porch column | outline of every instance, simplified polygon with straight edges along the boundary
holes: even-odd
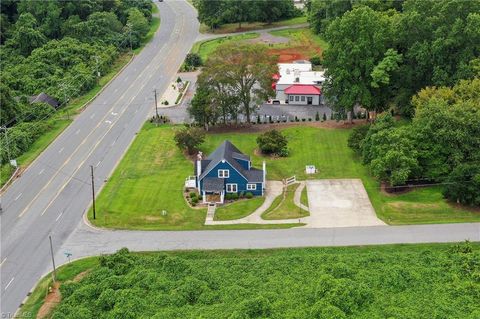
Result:
[[[204,190],[202,193],[202,200],[205,205],[206,202],[206,195]]]
[[[221,194],[221,203],[225,202],[224,201],[224,192],[222,189],[220,196]]]

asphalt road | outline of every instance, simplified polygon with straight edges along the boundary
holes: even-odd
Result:
[[[160,10],[161,22],[160,28],[152,40],[132,62],[92,103],[30,166],[7,190],[2,196],[3,213],[1,217],[0,300],[0,311],[3,317],[14,313],[29,291],[36,283],[50,262],[50,256],[48,236],[53,236],[53,248],[56,252],[78,224],[91,201],[90,164],[95,167],[95,184],[97,191],[101,188],[145,121],[154,111],[153,90],[157,89],[160,97],[172,80],[198,34],[198,24],[195,10],[185,1],[167,1],[157,4]]]
[[[293,247],[346,246],[411,243],[439,243],[460,242],[465,240],[480,241],[480,223],[422,225],[322,228],[300,228],[269,230],[222,230],[200,231],[138,231],[100,230],[92,228],[82,223],[65,243],[56,257],[57,262],[62,263],[69,262],[63,253],[67,252],[71,253],[73,259],[103,254],[112,253],[124,247],[132,251],[183,250],[208,249],[259,249]],[[47,267],[44,272],[50,272],[52,267]]]

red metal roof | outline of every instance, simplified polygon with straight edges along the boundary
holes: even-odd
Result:
[[[315,95],[320,95],[321,93],[321,89],[313,85],[301,84],[294,84],[285,89],[285,93],[288,94],[294,94]]]

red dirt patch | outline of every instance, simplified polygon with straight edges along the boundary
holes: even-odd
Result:
[[[299,47],[272,49],[268,50],[268,54],[278,56],[278,63],[287,63],[292,62],[296,60],[301,60],[310,59],[314,55],[322,55],[322,50],[318,48],[314,49],[311,47],[299,46]]]
[[[58,281],[53,284],[53,286],[48,294],[45,298],[45,300],[43,304],[40,308],[37,314],[37,319],[41,319],[49,317],[53,309],[59,304],[61,300],[61,296],[59,288],[60,284]]]

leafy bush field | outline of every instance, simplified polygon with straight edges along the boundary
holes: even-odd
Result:
[[[53,313],[54,318],[298,318],[480,318],[480,244],[462,243],[458,245],[448,244],[371,246],[367,247],[318,248],[266,250],[200,251],[133,254],[124,249],[113,255],[99,257],[99,263],[79,282],[64,282],[61,287],[62,300]]]

